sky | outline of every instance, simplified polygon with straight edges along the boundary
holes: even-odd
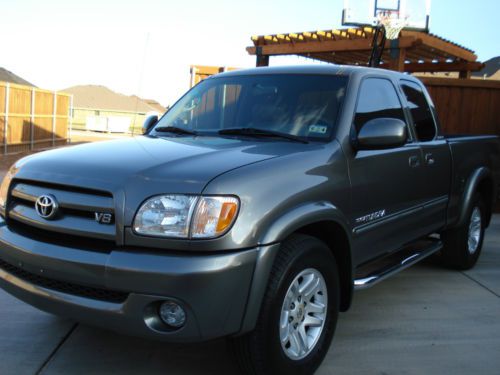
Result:
[[[165,105],[172,105],[189,87],[189,66],[194,64],[239,67],[255,67],[255,57],[247,54],[245,47],[251,46],[251,35],[283,33],[340,28],[343,0],[265,0],[241,1],[218,0],[206,1],[198,0],[180,1],[162,0],[121,1],[99,0],[0,0],[0,65],[41,88],[59,90],[76,85],[90,84],[103,85],[120,93],[154,99]],[[500,55],[500,32],[498,26],[500,11],[500,0],[480,0],[473,2],[450,0],[433,0],[431,6],[430,31],[476,51],[480,62]],[[298,57],[271,57],[271,65],[304,64],[310,60]]]

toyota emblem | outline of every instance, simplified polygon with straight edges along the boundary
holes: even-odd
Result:
[[[50,195],[43,195],[38,197],[35,203],[35,209],[39,216],[43,218],[48,220],[54,218],[57,213],[59,206],[55,197],[49,194]]]

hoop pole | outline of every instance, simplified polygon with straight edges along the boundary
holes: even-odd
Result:
[[[386,31],[383,26],[378,25],[375,28],[372,44],[372,49],[370,57],[368,64],[369,67],[379,67],[380,63],[385,47],[386,39]],[[379,37],[381,34],[381,40],[379,44]]]

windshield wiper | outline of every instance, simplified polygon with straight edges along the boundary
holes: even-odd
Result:
[[[192,135],[196,135],[199,134],[195,131],[173,126],[161,126],[163,127],[158,127],[153,130],[156,132],[168,132],[178,134]]]
[[[276,137],[290,140],[296,142],[304,143],[305,144],[309,143],[309,142],[298,136],[293,135],[279,132],[271,130],[255,128],[229,128],[218,131],[218,134],[223,135],[242,135],[262,137]]]

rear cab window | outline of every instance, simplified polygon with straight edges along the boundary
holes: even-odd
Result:
[[[431,108],[421,86],[414,82],[407,80],[401,80],[400,84],[407,101],[409,110],[417,138],[419,141],[424,142],[435,140],[437,133],[437,129],[432,112]]]

